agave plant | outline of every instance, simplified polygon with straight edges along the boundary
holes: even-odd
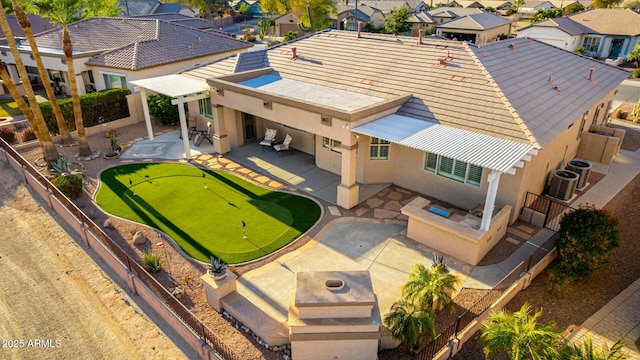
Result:
[[[222,260],[212,255],[211,257],[210,255],[209,271],[215,276],[219,276],[225,273],[227,269],[226,263]]]
[[[51,168],[47,170],[50,174],[56,176],[56,177],[61,176],[64,174],[69,174],[70,172],[69,167],[69,163],[63,158],[59,158],[57,159],[51,163]]]

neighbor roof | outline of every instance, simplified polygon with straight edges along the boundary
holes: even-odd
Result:
[[[145,15],[152,14],[155,9],[159,6],[160,2],[159,0],[120,0],[118,5],[121,9],[121,15],[126,16],[132,16]]]
[[[595,33],[595,31],[567,17],[560,17],[546,20],[523,27],[520,30],[533,27],[555,27],[573,36],[581,34],[591,34]]]
[[[114,68],[136,70],[194,58],[219,54],[251,47],[250,44],[232,38],[219,32],[202,31],[197,29],[166,21],[140,18],[90,18],[69,25],[74,52],[94,55],[86,64]],[[57,29],[36,35],[36,42],[42,52],[51,49],[59,52],[61,48],[61,30]],[[23,39],[22,46],[28,46],[27,41]]]
[[[416,38],[367,33],[358,38],[354,32],[332,30],[317,33],[255,53],[235,55],[183,73],[188,76],[206,79],[242,71],[269,68],[280,77],[385,99],[392,99],[409,94],[413,96],[397,110],[395,114],[543,148],[591,106],[618,86],[621,81],[628,77],[628,73],[590,58],[580,56],[534,40],[521,38],[479,46],[444,40],[426,39],[421,46],[416,46]],[[293,46],[297,50],[297,60],[291,60]],[[588,78],[590,68],[594,69],[592,82]],[[445,59],[445,66],[439,65],[439,58]],[[553,85],[547,80],[553,78]]]
[[[160,14],[155,14],[147,15],[135,16],[135,18],[158,19],[191,27],[198,29],[211,29],[215,26],[210,22],[197,18],[192,17],[176,13],[164,13]]]
[[[473,14],[483,13],[483,10],[476,8],[469,8],[447,7],[442,7],[427,11],[428,14],[433,17],[446,17],[455,18]]]
[[[492,29],[510,23],[510,20],[485,12],[469,15],[458,18],[436,25],[438,27],[443,27],[449,29],[481,30]]]
[[[578,23],[591,29],[600,34],[636,36],[640,34],[640,14],[630,9],[606,8],[600,8],[585,11],[569,16],[569,18]]]
[[[40,33],[44,31],[50,30],[56,27],[50,23],[48,19],[40,17],[36,15],[31,14],[27,14],[29,20],[31,24],[31,29],[34,34]],[[16,19],[15,15],[11,14],[7,14],[6,18],[14,38],[21,38],[26,36],[23,29]],[[0,28],[0,38],[5,38],[4,32]]]

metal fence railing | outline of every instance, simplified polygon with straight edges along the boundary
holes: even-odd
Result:
[[[574,210],[574,208],[565,204],[540,195],[529,192],[528,191],[525,200],[524,207],[545,215],[544,222],[544,227],[554,231],[558,232],[560,228],[560,221],[564,213]]]
[[[78,223],[83,225],[88,233],[92,235],[107,249],[109,254],[137,277],[165,306],[172,314],[191,330],[193,334],[206,343],[219,357],[229,360],[244,360],[227,345],[210,329],[192,313],[161,284],[152,276],[148,273],[144,267],[131,257],[112,239],[71,201],[63,194],[43,175],[18,153],[4,140],[0,138],[0,147],[5,151],[6,155],[11,157],[45,189],[76,219]],[[105,264],[111,264],[107,260]]]
[[[510,273],[505,276],[486,294],[471,306],[453,322],[445,328],[431,341],[421,347],[414,355],[414,360],[426,360],[431,359],[463,331],[477,318],[490,308],[513,283],[519,279],[542,259],[553,247],[556,237],[552,237],[526,259],[516,266]]]

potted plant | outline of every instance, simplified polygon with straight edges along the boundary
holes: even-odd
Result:
[[[120,155],[121,149],[120,144],[119,146],[117,136],[111,136],[110,139],[110,146],[108,151],[105,155],[105,158],[116,158]]]
[[[206,273],[215,280],[220,280],[226,277],[228,268],[225,262],[219,258],[212,255],[210,258],[209,268]]]

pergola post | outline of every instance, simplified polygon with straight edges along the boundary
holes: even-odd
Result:
[[[341,144],[342,153],[341,158],[341,180],[337,190],[337,204],[343,208],[350,209],[358,204],[359,192],[359,186],[356,182],[356,158],[358,143],[356,140],[354,144]]]
[[[481,222],[480,230],[484,231],[488,231],[490,227],[493,210],[495,203],[500,176],[503,173],[495,171],[492,171],[488,176],[489,187],[487,192],[483,214]]]
[[[147,130],[148,134],[148,138],[149,140],[153,140],[154,139],[152,127],[150,117],[148,105],[147,101],[146,90],[145,88],[139,86],[134,88],[136,89],[134,90],[139,91],[141,97],[142,105],[143,112]]]
[[[177,105],[178,107],[180,126],[185,154],[186,159],[191,159],[188,131],[186,116],[184,109],[184,99],[172,99],[171,102],[173,105]]]

